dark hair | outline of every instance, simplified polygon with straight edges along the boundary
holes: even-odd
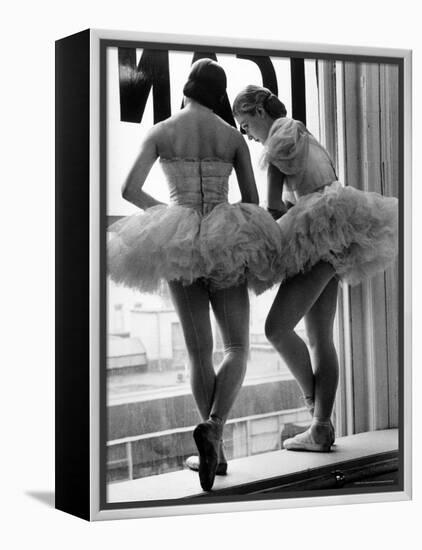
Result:
[[[275,119],[287,116],[287,111],[285,106],[279,99],[279,98],[268,89],[264,87],[253,85],[249,85],[236,96],[233,105],[233,112],[235,116],[244,113],[255,115],[258,107],[262,107],[268,114],[270,116]]]
[[[215,111],[220,106],[226,91],[227,83],[226,75],[223,68],[213,60],[207,58],[198,60],[193,64],[187,81],[183,89],[183,93],[186,97],[190,98]]]

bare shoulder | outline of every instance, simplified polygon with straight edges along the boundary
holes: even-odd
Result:
[[[232,144],[234,147],[236,149],[243,146],[245,144],[244,139],[242,135],[237,128],[228,123],[219,117],[217,117],[220,128],[219,129],[226,134],[227,138],[226,142]]]
[[[162,149],[162,144],[167,142],[166,136],[167,136],[171,130],[171,125],[167,124],[167,120],[155,124],[147,130],[143,139],[143,148],[145,149],[157,151],[157,152]]]
[[[224,120],[219,116],[215,114],[213,116],[215,119],[221,130],[234,135],[240,134],[236,127],[235,127]]]
[[[165,129],[164,121],[157,123],[148,129],[145,135],[145,140],[153,141],[158,142],[166,130]]]
[[[242,134],[236,129],[232,127],[231,126],[232,131],[231,142],[233,145],[236,153],[239,154],[249,154],[249,149],[245,140]]]

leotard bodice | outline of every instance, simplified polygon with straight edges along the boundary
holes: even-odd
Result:
[[[167,180],[170,192],[170,201],[172,205],[186,206],[194,209],[200,213],[205,215],[212,211],[215,206],[219,204],[228,202],[228,180],[233,168],[233,163],[216,158],[208,159],[192,159],[174,158],[172,159],[161,159],[161,165]]]

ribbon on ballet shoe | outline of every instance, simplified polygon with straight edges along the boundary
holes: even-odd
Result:
[[[315,417],[314,415],[312,425],[324,427],[331,427],[332,425],[331,420],[330,418],[320,417]]]
[[[316,426],[323,427],[328,427],[330,435],[330,446],[334,445],[335,439],[335,429],[330,417],[329,418],[325,417],[314,417],[313,420],[312,424]]]
[[[305,405],[312,417],[314,413],[314,406],[315,408],[314,401],[314,397],[312,396],[308,396],[304,395],[303,398]]]

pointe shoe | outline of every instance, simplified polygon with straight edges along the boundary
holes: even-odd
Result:
[[[334,441],[334,435],[331,431],[329,425],[327,425],[329,433],[326,441],[316,441],[312,433],[312,427],[307,430],[306,431],[284,441],[283,446],[285,449],[294,451],[325,452],[329,452]]]
[[[193,456],[188,457],[185,462],[186,465],[190,470],[198,472],[199,470],[199,456],[195,455],[191,455]],[[228,467],[227,462],[223,462],[219,461],[217,465],[216,471],[216,475],[224,476],[227,475],[227,469]]]
[[[208,420],[199,424],[194,430],[193,435],[199,454],[199,466],[198,470],[201,487],[205,491],[210,491],[213,485],[219,461],[219,456],[222,432],[222,426],[212,420]]]
[[[224,454],[223,445],[223,440],[220,443],[220,449],[219,460],[216,471],[216,475],[224,476],[227,475],[228,464],[226,458]],[[185,462],[186,465],[190,470],[198,472],[199,470],[199,456],[194,455],[187,458]]]

